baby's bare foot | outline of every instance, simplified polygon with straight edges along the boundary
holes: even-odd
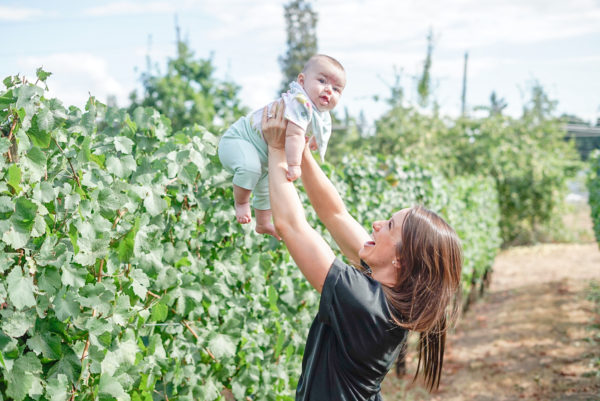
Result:
[[[271,235],[277,239],[277,240],[281,240],[281,238],[276,231],[274,225],[271,223],[267,223],[269,224],[261,225],[257,224],[255,230],[257,233],[262,234],[266,234]]]
[[[288,166],[288,169],[286,177],[287,177],[288,181],[294,181],[301,176],[301,167],[299,166]]]
[[[251,213],[249,201],[245,203],[235,203],[235,210],[237,221],[241,224],[246,224],[251,222]]]

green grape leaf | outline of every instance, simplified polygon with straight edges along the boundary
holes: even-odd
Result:
[[[53,360],[58,360],[62,355],[61,343],[61,339],[58,335],[54,333],[37,333],[32,337],[27,340],[27,346],[38,355],[41,353],[46,359]]]
[[[12,371],[10,373],[8,380],[8,385],[6,389],[6,395],[17,401],[22,401],[27,395],[42,394],[36,390],[40,390],[40,380],[39,376],[42,372],[42,367],[41,363],[34,353],[30,352],[19,357],[14,364]]]
[[[31,127],[25,132],[33,144],[41,148],[46,148],[50,145],[51,139],[51,134],[47,131],[39,127],[38,122],[38,114],[35,114],[31,121]]]
[[[52,184],[46,181],[43,181],[35,188],[40,191],[38,196],[33,195],[35,199],[43,203],[52,202],[55,198],[54,188],[53,188]],[[35,189],[34,192],[35,195]]]
[[[65,264],[61,269],[61,282],[66,286],[70,286],[76,289],[82,287],[85,283],[86,274],[86,270],[82,269],[70,264]]]
[[[278,358],[282,349],[285,338],[285,335],[283,331],[281,331],[278,336],[274,351],[274,354],[275,358]]]
[[[20,182],[21,184],[21,176],[22,178],[20,167],[16,164],[12,164],[8,169],[7,174],[8,172],[8,177],[7,182],[14,190],[16,194],[20,193],[21,189]]]
[[[117,370],[127,366],[132,366],[136,360],[136,353],[140,350],[133,338],[129,338],[122,341],[117,344],[113,344],[113,350],[108,351],[104,359],[101,363],[101,370],[103,375],[113,375]]]
[[[16,97],[14,97],[12,89],[0,95],[0,108],[5,108],[16,101]],[[10,87],[10,77],[9,77],[4,80],[4,82],[5,86]]]
[[[21,271],[21,267],[15,267],[7,276],[6,280],[8,287],[8,294],[10,300],[17,310],[20,310],[27,307],[36,306],[36,301],[34,295],[35,288],[33,283],[33,279],[29,274],[24,275]]]
[[[34,225],[31,232],[31,236],[35,238],[39,237],[45,234],[46,230],[46,224],[44,218],[40,215],[39,214],[35,216]]]
[[[220,388],[212,377],[208,377],[204,380],[204,384],[200,388],[200,395],[202,400],[213,401],[217,399],[220,395]]]
[[[40,67],[36,69],[36,75],[39,80],[43,82],[45,82],[48,77],[52,75],[52,73],[43,70],[42,67]]]
[[[9,230],[5,232],[2,238],[3,241],[14,249],[24,248],[28,242],[30,238],[30,234],[15,230],[15,228],[11,226]]]
[[[234,378],[232,382],[232,392],[236,400],[241,400],[245,399],[247,387],[242,383],[236,379]]]
[[[136,171],[137,165],[135,161],[131,155],[127,155],[118,158],[114,156],[109,156],[106,161],[106,167],[109,172],[121,178],[125,178],[130,176],[132,172]]]
[[[34,326],[35,322],[35,315],[30,313],[18,311],[14,312],[10,311],[3,311],[2,316],[2,324],[1,322],[2,331],[11,337],[16,338],[23,336],[27,331]]]
[[[8,151],[11,145],[11,143],[8,139],[7,137],[2,137],[4,136],[0,137],[0,153],[4,154],[5,153]],[[0,98],[1,100],[1,96]]]
[[[277,306],[278,295],[276,290],[272,285],[268,286],[268,294],[269,306],[271,310],[275,312],[279,312],[279,310]]]
[[[119,243],[118,248],[118,257],[121,262],[129,262],[132,257],[133,257],[135,245],[135,238],[138,231],[140,223],[140,219],[136,218],[135,224],[131,229]],[[144,290],[144,296],[140,296],[140,298],[144,299],[146,290]],[[148,285],[146,283],[146,288]],[[134,290],[135,293],[135,287]]]
[[[133,269],[129,275],[132,280],[132,288],[135,294],[142,300],[146,298],[147,290],[150,284],[150,282],[146,274],[140,269]]]
[[[11,220],[15,228],[19,231],[25,233],[29,233],[32,229],[35,223],[35,218],[38,208],[36,204],[23,197],[16,198],[15,207],[15,211],[12,216]]]
[[[90,266],[95,264],[97,259],[101,259],[105,258],[109,251],[108,246],[110,242],[110,239],[104,238],[89,239],[80,237],[77,242],[79,246],[79,251],[73,259],[73,261],[83,266]]]
[[[130,397],[125,391],[120,383],[116,379],[109,375],[105,374],[100,376],[99,388],[100,400],[110,400],[115,399],[121,401],[129,401]]]
[[[168,314],[168,306],[164,304],[159,302],[152,307],[151,314],[151,320],[157,322],[161,322],[165,320],[167,318]]]
[[[56,316],[60,321],[64,321],[70,318],[74,319],[77,318],[80,312],[80,304],[76,301],[76,297],[70,290],[68,293],[64,287],[63,290],[57,294],[54,300],[55,312]],[[84,281],[80,284],[83,285]]]
[[[35,104],[38,97],[43,95],[43,89],[35,85],[29,84],[18,87],[18,96],[15,107],[19,112],[19,114],[24,113],[26,109],[28,114],[33,114],[35,110]],[[21,119],[24,118],[20,115]]]
[[[143,202],[144,206],[148,212],[151,216],[155,216],[161,213],[165,210],[167,206],[167,202],[159,195],[152,190],[146,197]]]
[[[42,108],[37,114],[38,118],[37,122],[39,128],[45,131],[50,131],[53,129],[54,125],[54,117],[51,111],[47,108]]]
[[[7,196],[0,196],[0,214],[10,214],[14,211],[15,205],[14,201],[11,197]]]
[[[58,374],[57,376],[49,380],[46,387],[46,395],[49,401],[65,401],[70,398],[69,389],[69,385],[68,380],[66,375],[62,374]]]
[[[34,173],[30,179],[33,181],[38,181],[44,176],[46,167],[47,160],[46,155],[39,147],[33,145],[29,150],[26,156],[28,162],[27,164],[32,171]]]
[[[81,373],[81,362],[79,358],[75,353],[71,347],[63,343],[61,345],[61,352],[62,356],[49,370],[47,376],[49,378],[56,377],[60,374],[65,374],[70,382],[76,382]]]
[[[235,354],[236,346],[230,336],[222,334],[216,334],[209,342],[208,346],[209,348],[217,359],[220,359],[224,357],[233,357]]]
[[[114,145],[116,150],[124,154],[129,154],[132,152],[132,148],[134,144],[132,140],[127,137],[123,136],[119,136],[114,138]]]

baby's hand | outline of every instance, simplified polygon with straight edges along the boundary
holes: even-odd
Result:
[[[315,136],[311,136],[309,140],[309,147],[311,151],[314,151],[318,149],[318,145],[317,145]]]
[[[298,165],[288,165],[288,169],[287,171],[286,178],[290,181],[294,181],[301,176],[301,167]]]

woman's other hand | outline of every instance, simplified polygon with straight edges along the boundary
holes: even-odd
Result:
[[[285,106],[282,100],[273,104],[269,113],[267,105],[263,110],[261,125],[264,139],[270,147],[278,149],[285,149],[285,134],[288,122],[284,117],[284,112]]]
[[[318,147],[315,136],[313,134],[308,141],[308,144],[311,151],[315,151],[319,148]]]

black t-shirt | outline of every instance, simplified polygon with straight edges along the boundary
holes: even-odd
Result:
[[[302,364],[302,371],[296,393],[296,401],[348,401],[352,400],[371,401],[381,400],[380,384],[398,356],[402,343],[406,338],[407,331],[394,323],[381,284],[352,267],[336,259],[331,266],[323,287],[318,313],[311,326],[308,336]]]

